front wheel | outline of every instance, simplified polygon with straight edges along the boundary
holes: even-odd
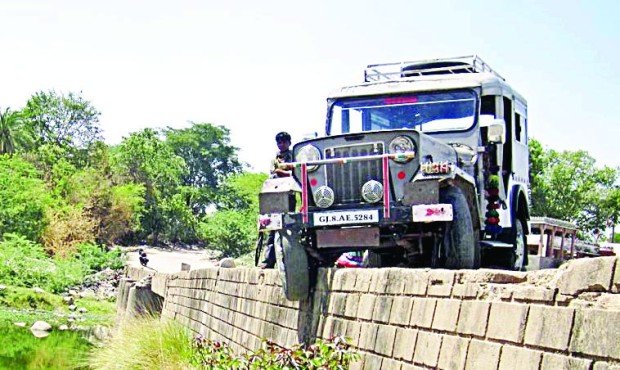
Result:
[[[469,205],[463,192],[460,188],[454,187],[448,187],[441,192],[440,197],[441,202],[451,204],[453,208],[453,220],[447,224],[443,245],[445,267],[451,269],[469,269],[478,268],[480,263],[480,248],[477,237],[474,231],[473,222]]]
[[[287,299],[293,301],[304,299],[308,297],[309,293],[310,279],[308,257],[306,252],[299,238],[299,234],[290,230],[281,230],[276,232],[274,244],[275,244],[277,265],[281,277],[284,292]]]

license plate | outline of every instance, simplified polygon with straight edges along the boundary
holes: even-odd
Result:
[[[379,221],[379,214],[378,210],[366,210],[362,211],[344,211],[328,212],[314,213],[313,218],[315,226],[340,225],[351,224],[375,223]]]
[[[412,206],[412,217],[414,222],[427,222],[448,221],[452,221],[453,217],[453,210],[451,204],[432,204],[428,205],[422,204]]]

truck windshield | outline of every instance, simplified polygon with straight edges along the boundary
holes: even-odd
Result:
[[[476,94],[472,91],[461,91],[422,93],[373,97],[348,98],[336,100],[333,105],[330,117],[327,123],[327,132],[331,135],[379,130],[406,129],[415,129],[425,132],[464,130],[469,129],[474,122],[476,103]]]

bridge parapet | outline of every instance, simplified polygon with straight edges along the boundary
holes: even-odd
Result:
[[[353,366],[358,369],[466,368],[471,369],[553,369],[557,368],[620,369],[620,264],[615,256],[570,261],[556,270],[543,270],[524,273],[496,270],[366,269],[320,269],[316,288],[309,300],[297,302],[287,301],[282,293],[277,271],[251,268],[214,268],[169,274],[154,274],[152,281],[153,290],[164,298],[162,316],[177,320],[196,332],[212,339],[228,342],[237,352],[258,349],[263,337],[284,346],[339,335],[350,337],[353,345],[362,355],[362,360]],[[144,272],[132,271],[132,280]]]

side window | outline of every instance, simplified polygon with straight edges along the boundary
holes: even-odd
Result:
[[[522,116],[519,114],[515,112],[515,140],[523,143],[522,130]]]
[[[480,115],[490,115],[494,117],[495,118],[497,118],[496,109],[495,96],[482,96],[481,102]]]

